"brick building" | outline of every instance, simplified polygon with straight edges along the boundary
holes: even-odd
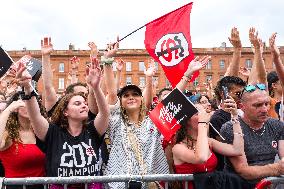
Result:
[[[70,47],[70,50],[54,50],[51,55],[51,60],[54,78],[53,79],[54,86],[58,93],[62,93],[66,87],[68,74],[71,69],[71,64],[70,60],[73,56],[77,56],[80,60],[78,75],[79,80],[84,82],[85,70],[86,64],[90,63],[89,55],[90,51],[88,50],[73,50]],[[211,55],[211,60],[205,69],[201,70],[199,77],[195,82],[189,85],[189,89],[193,90],[195,85],[199,84],[201,90],[205,90],[203,84],[207,79],[212,79],[214,85],[220,78],[222,78],[232,58],[233,49],[224,46],[219,48],[194,48],[193,51],[196,57],[197,56]],[[150,61],[150,57],[145,49],[120,49],[117,54],[117,58],[121,58],[126,62],[122,72],[121,85],[125,85],[127,83],[131,83],[142,86],[145,82],[144,71],[144,64],[146,65]],[[22,51],[9,51],[8,53],[13,59],[15,61],[19,59],[24,55],[29,54],[33,57],[41,60],[41,50],[24,50]],[[251,48],[243,48],[242,53],[240,66],[251,68],[253,61],[253,54]],[[161,66],[156,63],[158,69],[154,79],[158,81],[158,89],[165,87],[170,85],[165,76]],[[266,68],[269,72],[273,69],[273,65],[268,47],[264,52],[264,57],[266,64]],[[40,78],[38,85],[39,91],[42,91],[42,82]],[[284,47],[280,48],[282,58],[283,60]]]

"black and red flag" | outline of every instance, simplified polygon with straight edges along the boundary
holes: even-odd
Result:
[[[163,136],[166,141],[169,141],[172,137],[182,125],[186,127],[187,121],[191,116],[192,116],[198,112],[194,105],[187,98],[178,88],[175,88],[172,92],[153,109],[149,114],[149,116],[155,125]]]
[[[191,40],[190,33],[190,15],[192,7],[192,3],[189,3],[147,24],[146,25],[145,39],[144,43],[147,50],[151,57],[156,61],[160,63],[168,79],[174,88],[178,82],[179,82],[187,68],[189,64],[194,57],[192,50]],[[197,71],[193,76],[191,82],[197,77],[199,73]]]

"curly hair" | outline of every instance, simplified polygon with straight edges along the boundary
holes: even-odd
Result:
[[[7,137],[5,142],[6,142],[10,139],[14,142],[19,143],[17,142],[22,142],[19,132],[20,128],[20,124],[18,116],[18,112],[12,112],[9,116],[7,121],[6,126],[5,128],[8,133],[8,137]],[[10,99],[7,104],[7,107],[14,101],[20,100],[21,92],[16,92]],[[39,105],[41,115],[43,115],[46,119],[47,117],[47,113],[45,107],[40,103],[38,103]]]
[[[61,98],[53,113],[51,117],[51,123],[61,126],[63,128],[68,128],[68,120],[66,116],[65,117],[64,112],[67,108],[69,102],[72,97],[77,96],[82,96],[86,101],[86,96],[81,92],[77,93],[71,93],[67,94]],[[83,121],[83,126],[85,127],[87,123],[87,120]]]
[[[187,136],[187,130],[186,126],[181,126],[181,127],[176,133],[175,139],[175,143],[177,143],[177,144],[183,141]]]
[[[225,77],[224,77],[220,80],[218,81],[216,86],[214,90],[214,92],[218,101],[220,102],[222,99],[221,95],[222,93],[222,86],[223,86],[227,87],[229,91],[232,89],[233,85],[241,86],[245,87],[246,86],[246,82],[241,79],[240,77],[232,76],[227,76]]]

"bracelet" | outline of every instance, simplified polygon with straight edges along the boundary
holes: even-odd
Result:
[[[238,135],[243,137],[245,135],[241,132],[235,132],[232,134]]]
[[[112,58],[106,58],[103,56],[101,56],[101,65],[105,65],[108,66],[106,65],[111,66],[113,64],[114,60],[113,56]]]
[[[183,79],[188,82],[189,81],[192,79],[192,76],[190,75],[191,76],[183,75],[182,79]]]
[[[21,99],[24,100],[30,100],[33,96],[37,97],[37,95],[34,90],[28,95],[26,95],[23,91],[21,94]]]
[[[202,122],[198,122],[198,124],[207,124],[205,125],[209,124],[209,122],[205,122],[201,121]]]

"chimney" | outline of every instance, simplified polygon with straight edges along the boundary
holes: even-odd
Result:
[[[69,50],[75,50],[75,46],[71,43],[69,45]]]
[[[222,48],[226,48],[226,42],[222,42],[221,45]]]

